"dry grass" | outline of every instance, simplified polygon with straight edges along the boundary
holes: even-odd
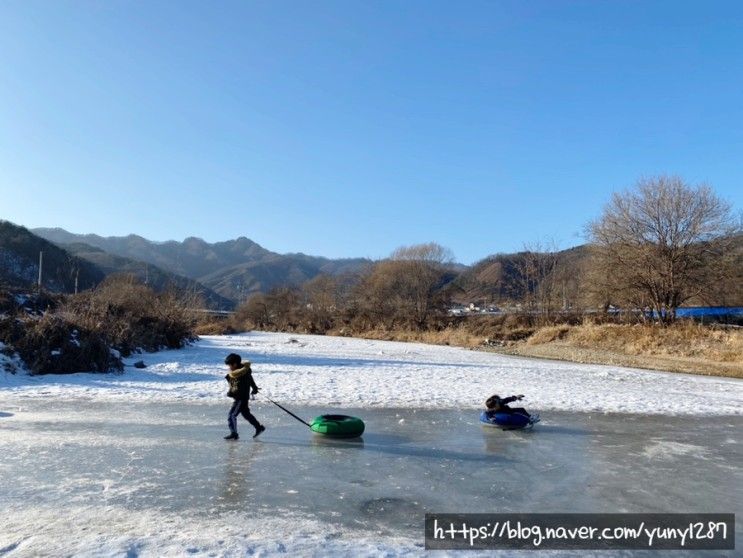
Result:
[[[577,325],[560,324],[533,329],[522,323],[498,324],[497,328],[472,327],[472,323],[465,323],[435,331],[420,331],[375,329],[362,332],[333,331],[331,335],[351,335],[361,338],[457,346],[469,348],[483,348],[487,339],[496,340],[497,351],[524,356],[562,360],[582,363],[605,364],[665,371],[743,378],[743,329],[706,326],[690,322],[682,322],[664,328],[652,325],[598,324],[587,322]]]
[[[536,345],[549,343],[564,339],[571,330],[571,326],[565,325],[556,325],[552,326],[546,326],[539,329],[532,334],[526,341],[529,345]]]
[[[484,338],[480,335],[474,334],[463,327],[452,327],[438,331],[398,330],[389,330],[381,328],[352,333],[353,337],[368,339],[407,342],[415,342],[438,345],[456,346],[470,348],[482,346]],[[349,332],[342,330],[332,330],[327,335],[348,336]]]
[[[682,322],[669,327],[663,328],[651,325],[621,325],[611,324],[595,325],[589,323],[567,329],[561,338],[571,345],[584,348],[596,348],[633,355],[664,356],[706,359],[717,362],[743,362],[743,330],[736,328],[715,328],[690,322]]]
[[[195,326],[194,331],[195,335],[199,336],[206,335],[228,335],[246,331],[246,329],[235,325],[232,319],[218,319],[214,320],[202,321]]]
[[[508,347],[504,352],[524,356],[554,359],[585,363],[606,364],[676,372],[743,378],[743,329],[706,326],[690,322],[680,322],[665,328],[652,325],[631,325],[586,323],[575,326],[560,325],[541,328],[525,342]]]
[[[461,327],[449,328],[438,331],[405,332],[397,335],[395,340],[418,342],[439,345],[447,345],[473,348],[482,345],[483,340],[481,336],[472,333]]]

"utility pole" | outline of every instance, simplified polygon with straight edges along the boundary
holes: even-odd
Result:
[[[40,251],[39,262],[38,288],[40,292],[42,285],[42,281],[43,259],[43,251]]]

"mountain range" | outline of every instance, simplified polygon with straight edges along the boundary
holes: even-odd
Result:
[[[39,252],[44,251],[44,287],[53,291],[72,292],[77,279],[79,291],[90,288],[112,273],[134,274],[157,290],[173,286],[201,294],[210,308],[230,310],[254,293],[267,292],[276,287],[299,286],[321,274],[342,275],[358,273],[374,263],[364,258],[332,259],[302,254],[279,254],[266,249],[246,237],[214,243],[191,237],[182,241],[154,242],[140,236],[104,237],[92,234],[80,235],[57,228],[26,229],[5,221],[0,221],[0,283],[25,289],[37,281]],[[520,277],[524,253],[492,255],[471,266],[454,265],[450,279],[455,303],[511,301],[524,278]],[[579,277],[588,257],[588,246],[579,246],[558,252],[561,265],[558,296],[574,300],[580,297]],[[721,285],[712,298],[719,304],[741,303],[743,279],[735,278]],[[743,236],[737,247],[738,268],[743,270]]]
[[[86,260],[96,264],[108,273],[119,271],[134,272],[138,275],[160,273],[182,277],[196,282],[233,305],[243,301],[255,292],[266,292],[276,287],[291,285],[298,286],[320,274],[332,274],[355,273],[371,263],[368,259],[331,259],[300,254],[279,254],[268,250],[245,237],[217,243],[209,243],[199,238],[190,237],[182,241],[154,242],[137,235],[121,237],[104,237],[92,234],[80,235],[57,228],[32,229],[33,233]]]

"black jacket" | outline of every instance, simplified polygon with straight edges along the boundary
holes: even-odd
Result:
[[[251,366],[249,362],[245,362],[242,367],[227,374],[225,377],[229,383],[229,389],[227,395],[237,400],[248,400],[251,392],[255,393],[259,390],[252,376]]]
[[[498,412],[507,412],[511,409],[508,406],[508,404],[518,400],[519,398],[516,396],[501,398],[497,396],[491,396],[486,402],[486,406],[489,412],[494,411],[497,406],[498,408]]]

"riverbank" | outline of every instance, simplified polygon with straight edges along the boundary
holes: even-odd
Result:
[[[414,342],[479,349],[506,355],[555,360],[586,364],[610,365],[660,371],[737,378],[743,378],[743,328],[731,326],[705,325],[689,322],[681,322],[665,328],[646,324],[599,324],[559,325],[531,328],[521,325],[491,330],[463,326],[435,331],[397,331],[375,330],[358,334],[361,338],[393,341]]]
[[[553,326],[542,328],[524,341],[495,348],[497,352],[511,355],[558,360],[589,364],[601,364],[673,372],[739,378],[743,378],[743,329],[739,328],[682,323],[672,327],[662,328],[647,325],[585,324],[577,326]]]
[[[630,355],[606,350],[577,347],[568,343],[553,342],[545,344],[533,345],[525,343],[517,344],[506,347],[492,347],[485,350],[505,355],[570,362],[580,364],[594,364],[620,366],[654,371],[734,378],[743,378],[743,363],[716,362],[705,359],[700,359],[666,356]]]

